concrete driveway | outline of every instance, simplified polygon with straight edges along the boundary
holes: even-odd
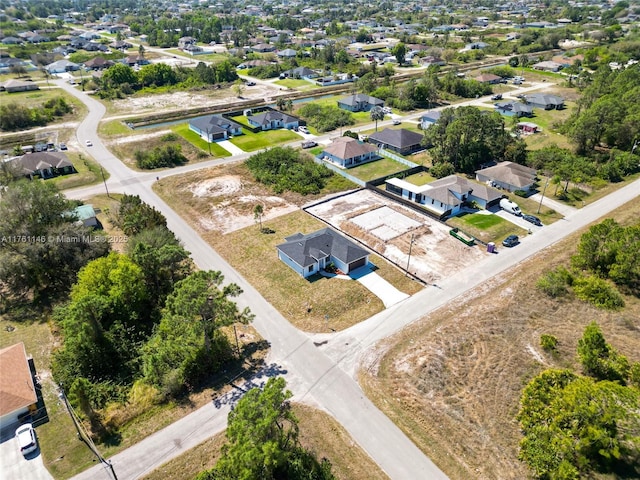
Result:
[[[372,271],[370,266],[364,266],[352,271],[349,276],[360,283],[379,298],[383,303],[386,308],[396,304],[409,297],[409,295],[400,291],[373,271]]]
[[[228,140],[223,140],[216,143],[229,152],[232,156],[244,154],[245,152],[230,141]]]
[[[44,465],[39,449],[25,457],[21,453],[16,438],[12,436],[9,438],[4,438],[0,446],[0,478],[8,480],[53,480],[53,478]]]

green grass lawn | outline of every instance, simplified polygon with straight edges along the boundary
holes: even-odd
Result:
[[[404,178],[403,180],[418,186],[421,186],[434,181],[436,178],[432,176],[427,172],[419,172],[421,173],[414,174]]]
[[[250,124],[249,125],[248,118],[244,115],[236,115],[238,116],[228,117],[235,122],[240,124],[246,127],[253,128]]]
[[[518,227],[514,224],[496,215],[477,213],[465,213],[447,220],[446,224],[452,227],[456,227],[482,241],[487,242],[499,242],[511,234],[522,236],[526,234],[526,230]]]
[[[47,89],[23,92],[9,93],[4,92],[0,93],[0,104],[7,105],[14,103],[23,107],[33,108],[40,106],[48,100],[59,97],[64,98],[67,103],[73,106],[73,111],[63,117],[57,117],[53,122],[70,121],[78,120],[86,114],[87,110],[83,103],[62,89],[56,88]]]
[[[245,135],[233,137],[230,141],[235,145],[245,151],[254,151],[292,141],[301,140],[301,137],[293,131],[284,129],[280,129],[278,130],[271,130],[254,133],[244,130]]]
[[[47,182],[52,182],[61,190],[69,189],[89,185],[96,184],[103,181],[103,173],[105,180],[109,178],[108,172],[104,170],[101,172],[100,166],[90,158],[78,153],[67,153],[68,158],[73,164],[78,173],[64,175],[47,180]]]
[[[309,90],[316,89],[321,87],[305,80],[299,79],[284,79],[282,80],[278,80],[273,83],[287,88],[299,90]]]
[[[99,134],[102,136],[117,136],[132,135],[138,133],[126,126],[122,120],[111,120],[109,121],[101,122],[99,125]]]
[[[221,157],[231,156],[230,152],[225,149],[215,142],[211,143],[206,142],[196,133],[189,129],[189,125],[187,123],[175,125],[170,129],[174,132],[179,135],[192,144],[203,151],[208,152],[210,151],[212,156]]]
[[[348,173],[362,180],[367,181],[405,170],[409,167],[386,157],[381,158],[381,159],[348,169]]]

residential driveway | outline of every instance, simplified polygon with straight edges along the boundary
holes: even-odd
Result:
[[[8,480],[53,480],[53,478],[44,465],[39,449],[25,457],[20,453],[17,441],[13,436],[0,442],[0,478]]]
[[[507,212],[503,210],[497,210],[494,214],[520,227],[533,233],[545,227],[543,226],[537,226],[523,219],[522,216],[517,216]]]
[[[217,142],[219,145],[229,152],[232,156],[244,154],[245,152],[234,144],[228,140],[222,140]]]
[[[378,273],[373,272],[369,266],[365,266],[357,269],[350,273],[349,276],[357,281],[379,298],[387,308],[400,302],[410,296],[402,292],[397,289],[392,285],[377,274]]]

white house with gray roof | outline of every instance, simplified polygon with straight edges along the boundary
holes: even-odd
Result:
[[[300,126],[300,119],[276,110],[269,110],[255,115],[247,116],[247,120],[250,125],[254,127],[258,127],[262,130],[267,130],[283,128],[291,129]]]
[[[195,132],[204,140],[210,143],[219,140],[225,140],[234,135],[242,135],[242,126],[239,124],[220,115],[209,115],[207,116],[197,117],[189,121],[189,129]]]
[[[326,268],[329,264],[333,264],[341,272],[347,274],[358,268],[368,264],[369,252],[341,235],[331,228],[325,228],[306,235],[298,233],[285,238],[286,242],[276,246],[279,259],[303,277],[306,278]]]

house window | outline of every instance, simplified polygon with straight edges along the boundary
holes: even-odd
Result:
[[[311,272],[313,271],[313,266],[309,266],[308,271]]]
[[[432,201],[432,205],[433,205],[435,201],[433,198]]]

